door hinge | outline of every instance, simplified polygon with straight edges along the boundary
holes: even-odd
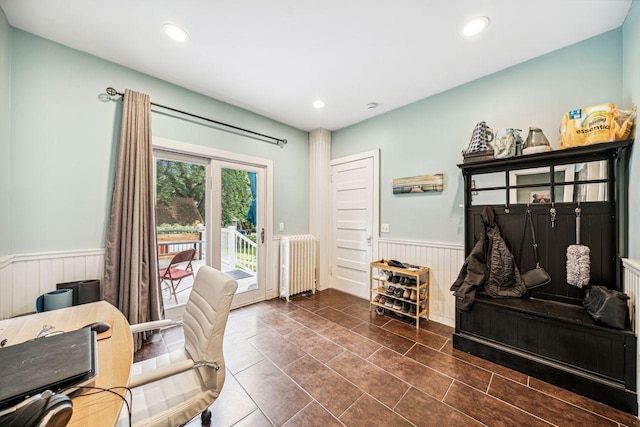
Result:
[[[263,227],[261,230],[261,235],[260,233],[261,239],[261,244],[264,244],[265,238],[265,231]]]

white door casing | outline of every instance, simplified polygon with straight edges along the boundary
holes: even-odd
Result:
[[[369,298],[369,263],[377,258],[379,219],[379,150],[368,152],[331,160],[332,240],[332,258],[331,279],[333,288],[362,298]]]

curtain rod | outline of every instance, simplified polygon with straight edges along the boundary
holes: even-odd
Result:
[[[274,137],[239,127],[218,121],[190,113],[170,107],[155,103],[151,101],[150,105],[165,109],[182,114],[202,120],[224,126],[269,139],[273,140],[275,141],[262,141],[272,144],[277,145],[282,149],[286,143],[287,145],[287,140]],[[111,87],[106,88],[106,93],[110,96],[114,96],[118,95],[124,98],[125,94],[117,91]]]

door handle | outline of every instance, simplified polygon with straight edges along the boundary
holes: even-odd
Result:
[[[372,244],[372,235],[369,235],[366,240],[367,240],[367,246],[369,246],[369,248]]]

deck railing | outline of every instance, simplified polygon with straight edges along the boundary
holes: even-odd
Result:
[[[257,272],[257,244],[238,231],[234,226],[221,228],[221,260],[223,264],[227,264],[233,269],[239,268],[248,272]],[[174,241],[158,242],[158,252],[160,256],[169,257],[183,250],[193,248],[197,251],[196,258],[200,260],[204,259],[205,250],[206,246],[204,238],[205,234],[202,230],[187,230],[181,232],[192,233],[198,233],[199,239],[182,241]],[[172,233],[168,233],[163,231],[163,235]]]
[[[222,262],[227,264],[234,268],[238,268],[250,272],[257,272],[257,244],[239,232],[234,225],[226,228],[221,228],[221,252]]]

